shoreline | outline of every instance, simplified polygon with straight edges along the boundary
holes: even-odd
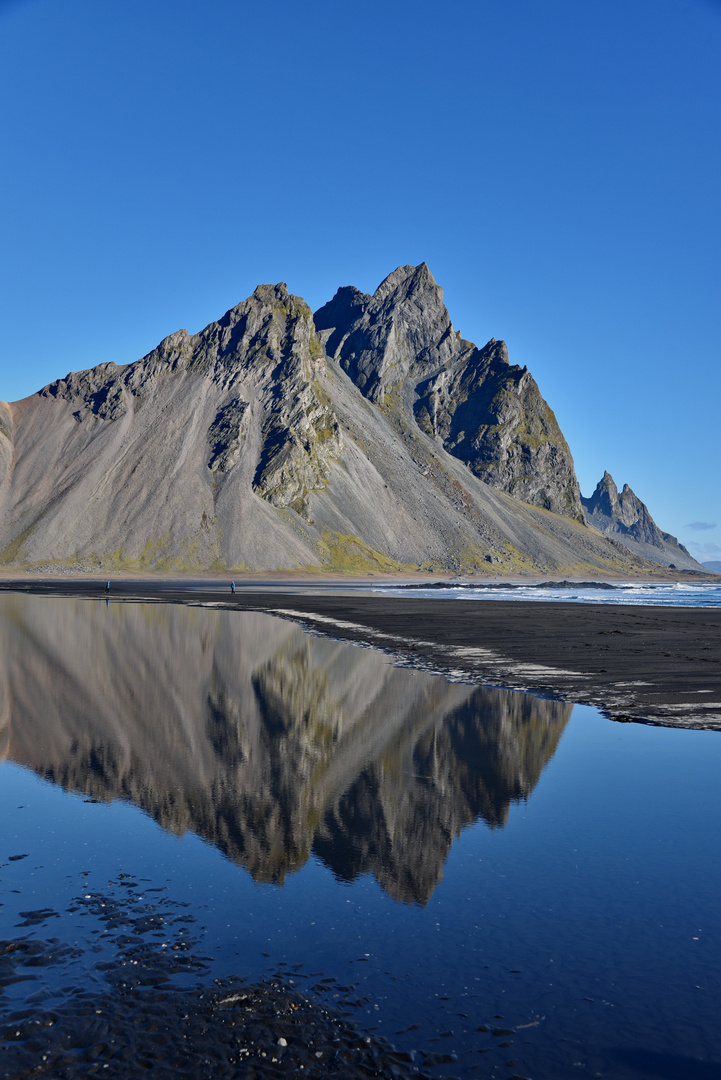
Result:
[[[615,604],[599,605],[560,601],[480,599],[467,600],[385,596],[361,591],[369,579],[263,579],[239,581],[232,597],[228,590],[228,575],[203,580],[147,577],[111,578],[110,602],[165,602],[259,611],[296,621],[312,632],[384,651],[397,662],[455,679],[529,692],[596,707],[610,719],[679,727],[721,730],[721,608],[693,608]],[[95,575],[85,578],[0,577],[0,591],[105,600],[105,580]]]

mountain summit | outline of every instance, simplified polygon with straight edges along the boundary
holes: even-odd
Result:
[[[607,536],[616,538],[631,550],[645,559],[676,569],[704,570],[675,536],[659,529],[645,504],[637,497],[628,484],[625,484],[620,494],[612,476],[606,470],[591,497],[582,499],[588,522]]]
[[[328,351],[370,400],[380,405],[396,388],[416,391],[414,410],[418,425],[487,483],[522,500],[583,521],[583,512],[571,454],[554,416],[527,369],[510,365],[505,343],[492,340],[480,350],[454,329],[443,301],[443,293],[424,262],[418,267],[402,266],[388,276],[371,297],[351,288],[339,289],[332,301],[315,313],[315,326],[326,333]]]
[[[58,380],[22,401],[0,406],[0,559],[7,566],[175,571],[322,568],[359,571],[413,569],[582,573],[587,570],[640,573],[649,566],[615,540],[586,527],[571,455],[554,417],[528,370],[510,364],[504,343],[493,340],[480,349],[454,331],[439,288],[426,265],[398,267],[371,296],[346,286],[315,314],[283,284],[265,285],[197,334],[177,330],[139,361],[121,366],[106,362]]]

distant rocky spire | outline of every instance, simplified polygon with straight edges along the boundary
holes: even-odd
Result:
[[[615,538],[631,550],[645,558],[678,569],[703,569],[674,536],[659,529],[645,504],[635,494],[629,485],[625,484],[620,494],[613,478],[606,470],[590,498],[581,497],[588,522],[607,536]]]

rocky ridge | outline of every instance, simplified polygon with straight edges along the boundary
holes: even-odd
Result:
[[[591,497],[582,499],[587,521],[605,535],[617,539],[632,551],[651,562],[658,563],[673,569],[701,571],[705,568],[695,560],[684,546],[672,535],[659,529],[646,506],[626,483],[620,494],[612,476],[606,470]]]
[[[555,419],[528,370],[510,364],[504,343],[493,340],[480,349],[454,331],[439,288],[426,265],[398,267],[371,296],[347,286],[315,314],[283,284],[258,286],[253,295],[196,334],[176,330],[138,362],[120,366],[108,362],[56,381],[23,401],[0,406],[0,563],[13,567],[92,565],[100,570],[267,570],[283,568],[377,571],[405,569],[582,574],[591,571],[634,575],[649,568],[625,546],[586,527],[571,455]]]
[[[418,395],[413,409],[419,426],[487,483],[526,502],[583,521],[583,512],[571,454],[554,416],[526,367],[511,366],[505,344],[492,339],[482,350],[465,340],[453,327],[443,301],[443,291],[434,280],[426,264],[399,268],[387,277],[371,297],[351,287],[339,289],[332,301],[315,313],[315,325],[323,332],[328,351],[372,402],[382,404],[397,386],[415,387]]]

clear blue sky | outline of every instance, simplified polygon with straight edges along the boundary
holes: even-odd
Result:
[[[721,1],[717,0],[389,0],[344,4],[334,0],[281,0],[257,4],[227,0],[0,0],[0,194],[3,210],[0,268],[0,398],[15,401],[61,375],[105,361],[132,362],[180,326],[196,332],[265,282],[285,281],[315,309],[346,283],[371,292],[396,265],[426,260],[444,292],[454,326],[477,343],[504,337],[513,362],[529,365],[569,441],[585,495],[607,469],[644,499],[661,527],[676,534],[700,558],[721,558],[721,494],[719,488],[719,313],[721,294]]]

